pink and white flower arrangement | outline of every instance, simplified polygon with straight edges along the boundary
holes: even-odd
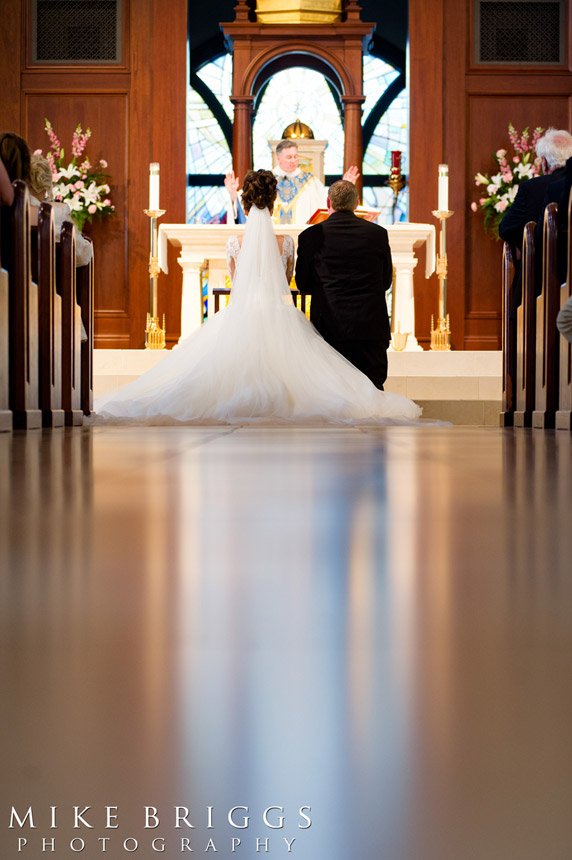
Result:
[[[84,151],[92,133],[89,128],[84,132],[81,125],[76,126],[72,139],[72,160],[66,163],[64,149],[49,120],[45,118],[45,129],[50,141],[50,148],[46,156],[52,167],[54,200],[67,203],[71,211],[72,219],[81,232],[86,222],[91,222],[94,217],[112,214],[116,210],[110,199],[110,187],[107,181],[108,175],[104,172],[108,165],[106,160],[100,159],[94,166]],[[42,154],[42,150],[36,150],[36,154]]]
[[[473,201],[471,208],[473,212],[484,211],[484,226],[486,231],[498,239],[498,227],[506,211],[513,203],[521,183],[541,173],[540,160],[536,155],[536,145],[545,130],[537,126],[531,137],[527,127],[520,135],[510,122],[508,132],[513,155],[503,148],[498,149],[494,155],[499,170],[491,176],[478,172],[475,176],[475,186],[485,186],[477,203]]]

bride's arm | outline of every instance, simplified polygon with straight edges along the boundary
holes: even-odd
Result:
[[[289,284],[294,272],[294,243],[292,238],[288,235],[277,235],[277,240],[281,258],[285,270],[285,274]]]
[[[287,255],[288,253],[286,264],[286,275],[288,283],[290,283],[292,279],[294,272],[294,242],[291,236],[286,236],[284,241],[287,242]]]
[[[230,237],[227,242],[226,249],[226,255],[227,265],[232,282],[234,279],[236,268],[236,259],[239,249],[237,237]]]

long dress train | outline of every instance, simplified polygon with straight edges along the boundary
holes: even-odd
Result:
[[[420,416],[421,410],[415,403],[400,395],[378,390],[369,379],[326,343],[292,301],[269,212],[251,207],[240,251],[229,305],[211,318],[170,352],[159,364],[136,380],[116,392],[96,399],[96,423],[168,424],[213,423],[241,424],[257,422],[274,423],[410,423]]]

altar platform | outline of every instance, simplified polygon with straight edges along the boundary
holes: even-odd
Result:
[[[448,420],[457,425],[498,426],[502,392],[502,355],[501,351],[401,352],[389,351],[389,375],[385,390],[400,393],[416,401],[423,409],[424,417]],[[165,357],[168,351],[152,350],[94,350],[94,391],[96,397],[131,381]]]

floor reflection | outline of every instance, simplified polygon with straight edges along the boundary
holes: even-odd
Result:
[[[180,837],[191,839],[195,853],[204,853],[211,837],[221,858],[261,853],[288,854],[285,839],[296,839],[291,853],[314,860],[381,857],[385,860],[561,858],[572,836],[566,800],[572,781],[570,658],[572,650],[569,514],[572,500],[570,438],[563,433],[393,428],[389,430],[300,430],[152,428],[97,430],[0,435],[0,563],[0,652],[4,704],[1,720],[4,806],[37,807],[38,825],[49,835],[49,806],[91,805],[96,826],[83,856],[100,854],[94,839],[107,803],[120,806],[119,836],[139,838],[138,857],[155,857],[151,837],[165,837],[167,857],[180,853]],[[233,827],[226,816],[235,805],[248,807],[249,827]],[[14,834],[0,829],[1,856],[14,854]],[[56,834],[63,844],[78,834],[67,816]],[[144,828],[144,806],[156,806],[161,825]],[[191,827],[174,827],[176,805],[187,808]],[[271,827],[261,815],[271,805],[270,822],[284,814],[284,827]],[[299,808],[309,806],[313,825],[306,829]]]

